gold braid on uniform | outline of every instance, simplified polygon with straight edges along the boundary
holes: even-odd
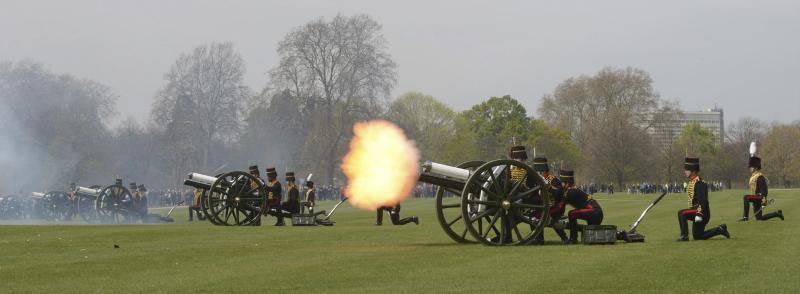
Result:
[[[514,182],[519,182],[524,180],[526,175],[526,171],[523,169],[512,165],[511,170],[511,180]]]
[[[273,200],[273,193],[271,188],[273,187],[275,183],[273,182],[267,182],[266,185],[269,189],[270,187],[267,197],[268,200]],[[256,187],[251,187],[254,188]]]
[[[757,183],[758,178],[761,176],[762,176],[762,174],[760,170],[757,170],[753,172],[749,180],[749,186],[750,190],[753,195],[756,195]]]
[[[688,198],[688,204],[691,209],[693,206],[693,199],[695,195],[695,184],[700,180],[699,176],[698,176],[688,182],[687,188]],[[702,214],[702,207],[701,205],[697,205],[696,210],[697,210],[697,214]]]

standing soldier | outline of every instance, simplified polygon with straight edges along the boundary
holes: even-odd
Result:
[[[138,209],[139,213],[142,217],[144,222],[145,219],[146,221],[146,217],[148,213],[148,191],[144,185],[139,183],[138,188],[138,189],[140,197],[140,201]]]
[[[277,221],[274,226],[284,226],[283,218],[280,213],[282,196],[282,187],[280,183],[277,179],[277,172],[274,167],[270,167],[266,169],[267,173],[267,178],[268,180],[266,184],[267,190],[267,204],[268,210],[276,211]]]
[[[299,191],[296,185],[296,181],[295,177],[294,172],[287,172],[286,174],[287,190],[288,198],[286,202],[282,203],[282,208],[287,211],[293,214],[297,214],[300,210],[299,195]]]
[[[559,179],[550,173],[548,161],[546,157],[542,156],[539,156],[533,159],[533,169],[544,179],[545,183],[549,189],[550,195],[550,200],[554,205],[550,208],[551,226],[552,226],[562,218],[565,208],[564,195],[561,191],[563,184]],[[563,243],[567,243],[569,240],[564,230],[563,229],[554,227],[554,230],[560,238]],[[543,234],[537,238],[536,242],[542,244],[544,243],[544,239]]]
[[[76,193],[76,191],[77,187],[75,182],[71,182],[69,185],[68,192],[67,190],[68,197],[69,209],[67,214],[65,220],[70,221],[75,214],[77,213],[78,207],[78,203],[79,199]]]
[[[751,194],[743,196],[743,216],[739,221],[748,221],[750,203],[752,203],[756,220],[766,220],[777,217],[784,221],[782,210],[764,215],[762,215],[762,209],[766,206],[768,193],[767,180],[761,171],[761,159],[754,156],[750,158],[748,166],[749,166],[751,172],[751,176],[748,183]]]
[[[309,213],[312,214],[314,213],[315,199],[314,182],[309,180],[306,183],[307,189],[304,201],[301,202],[302,206],[301,209],[301,213],[303,213],[306,207],[308,207]]]
[[[139,209],[141,201],[141,196],[138,190],[138,186],[134,181],[129,184],[129,189],[133,202],[129,205],[128,212],[129,220],[135,221],[139,219],[140,215],[139,214]]]
[[[189,206],[189,222],[193,222],[193,215],[196,214],[197,218],[199,221],[203,221],[205,218],[201,211],[201,200],[202,194],[205,192],[201,189],[195,189],[192,203]]]
[[[249,167],[249,173],[259,181],[259,182],[264,183],[264,182],[260,175],[260,172],[257,165],[253,165]],[[259,214],[252,223],[252,225],[256,226],[260,226],[261,224],[261,218]],[[267,201],[266,198],[262,207],[262,212],[265,213],[267,212]],[[251,182],[251,189],[253,189],[257,188],[258,184],[257,182]]]
[[[700,179],[699,174],[700,167],[699,158],[691,157],[686,157],[684,167],[685,175],[688,179],[686,186],[689,208],[678,210],[678,217],[680,228],[680,238],[676,241],[688,241],[688,226],[687,221],[693,221],[692,235],[694,240],[706,240],[718,235],[723,235],[727,238],[731,237],[724,223],[705,232],[705,226],[709,223],[711,216],[710,208],[708,200],[708,187],[706,183]]]
[[[574,171],[562,170],[559,177],[562,183],[563,202],[576,209],[568,211],[568,227],[570,230],[570,236],[569,241],[565,244],[573,244],[577,243],[577,235],[579,228],[577,221],[579,219],[585,220],[588,225],[601,225],[604,216],[602,209],[597,201],[583,191],[574,187],[575,183],[574,175]]]

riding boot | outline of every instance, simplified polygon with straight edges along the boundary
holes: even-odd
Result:
[[[680,232],[680,236],[678,240],[676,241],[687,241],[689,240],[688,235],[688,226],[687,219],[682,213],[679,209],[678,213],[678,217]]]
[[[747,221],[749,217],[749,210],[750,204],[747,200],[746,195],[743,199],[743,215],[741,219],[738,221]]]
[[[562,229],[554,229],[554,230],[560,238],[562,242],[569,240],[568,236],[567,236],[565,231]]]
[[[775,212],[769,213],[762,216],[759,220],[768,220],[772,218],[781,217],[779,218],[783,219],[782,215],[782,211],[777,211]]]

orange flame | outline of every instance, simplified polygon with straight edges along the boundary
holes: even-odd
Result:
[[[392,206],[400,202],[409,196],[419,177],[419,153],[413,141],[407,139],[402,129],[388,121],[379,120],[354,124],[354,136],[350,143],[350,150],[343,160],[341,167],[348,180],[348,186],[345,190],[345,194],[352,205],[364,209],[373,210],[381,206]]]

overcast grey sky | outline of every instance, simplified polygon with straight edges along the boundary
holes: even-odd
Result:
[[[540,99],[564,79],[582,74],[593,74],[605,66],[638,67],[650,73],[662,97],[679,100],[685,110],[705,109],[717,104],[725,109],[728,122],[746,116],[786,122],[800,119],[800,1],[658,1],[546,1],[140,1],[20,1],[0,0],[0,60],[32,60],[44,63],[53,71],[92,79],[110,86],[119,97],[118,106],[123,116],[130,115],[143,122],[148,119],[153,96],[163,84],[163,75],[180,54],[210,41],[232,41],[245,60],[247,67],[246,83],[257,91],[268,83],[266,72],[277,63],[276,44],[292,28],[319,17],[365,13],[382,23],[391,54],[399,67],[399,84],[393,95],[413,90],[430,94],[460,111],[491,96],[510,94],[521,101],[534,116]]]

